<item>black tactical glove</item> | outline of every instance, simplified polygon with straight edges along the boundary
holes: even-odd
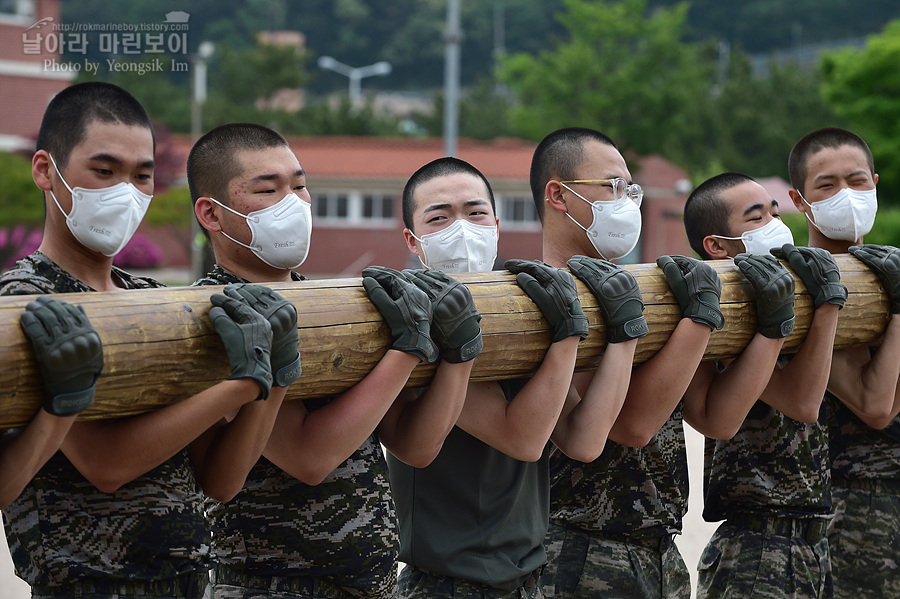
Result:
[[[670,287],[682,311],[682,316],[706,325],[712,329],[719,330],[724,326],[724,318],[719,307],[721,284],[717,272],[708,264],[694,258],[678,255],[657,257],[656,263],[663,271]]]
[[[286,387],[298,379],[302,372],[299,350],[299,338],[297,324],[297,312],[295,306],[272,289],[259,285],[241,283],[225,286],[224,293],[228,296],[241,301],[266,318],[272,329],[273,338],[270,358],[273,377],[273,386]]]
[[[641,293],[636,280],[630,273],[614,263],[581,255],[577,255],[566,262],[571,271],[584,282],[597,298],[607,324],[607,342],[618,343],[645,336],[649,331],[646,320],[642,313],[644,309]]]
[[[75,306],[48,296],[40,296],[26,305],[26,311],[21,315],[20,322],[32,346],[44,388],[43,409],[49,413],[58,416],[72,416],[91,406],[93,402],[96,382],[102,372],[103,364],[102,344],[99,336],[90,323],[81,306]]]
[[[474,359],[483,349],[482,331],[480,325],[481,316],[476,310],[472,296],[467,288],[441,271],[427,270],[403,270],[404,275],[427,294],[433,307],[433,316],[431,328],[434,338],[441,350],[441,358],[450,363],[460,363]]]
[[[433,308],[427,294],[406,278],[398,271],[386,267],[374,266],[363,269],[363,285],[373,303],[379,311],[390,329],[393,341],[392,349],[412,354],[427,362],[436,361],[438,354],[438,350],[430,335]]]
[[[795,285],[793,277],[787,269],[770,254],[760,255],[741,253],[734,257],[735,263],[750,282],[755,294],[758,319],[757,327],[759,332],[767,337],[776,339],[787,337],[794,329],[795,315],[793,310]]]
[[[891,313],[895,314],[900,313],[900,249],[892,246],[868,244],[857,246],[851,246],[848,251],[875,273],[882,282],[889,299]]]
[[[778,258],[786,259],[796,274],[806,286],[808,292],[814,299],[814,307],[817,308],[826,302],[836,305],[842,308],[848,296],[847,287],[840,283],[840,272],[831,254],[826,250],[819,248],[801,246],[797,247],[791,244],[785,244],[780,248],[771,248],[771,254]]]
[[[268,397],[273,381],[270,354],[273,337],[271,326],[266,318],[242,301],[221,293],[215,293],[209,298],[214,307],[210,309],[209,318],[224,343],[232,370],[227,380],[251,378],[260,386],[260,394],[256,399],[263,400]]]
[[[505,261],[505,268],[511,272],[517,273],[516,280],[518,284],[534,302],[538,306],[546,320],[550,323],[552,331],[552,342],[556,342],[570,336],[579,336],[582,340],[588,336],[588,322],[584,314],[578,298],[575,282],[571,274],[564,270],[550,266],[538,260],[531,261],[518,259]]]

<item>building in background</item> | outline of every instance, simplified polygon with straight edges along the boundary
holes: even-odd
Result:
[[[69,85],[77,73],[67,69],[60,61],[61,45],[81,38],[71,35],[64,36],[53,28],[61,22],[59,0],[0,0],[0,151],[33,150],[35,138],[46,106],[54,95]]]

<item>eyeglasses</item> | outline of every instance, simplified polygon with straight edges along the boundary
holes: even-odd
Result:
[[[569,184],[597,184],[609,186],[615,191],[615,199],[618,201],[627,198],[638,206],[642,205],[643,191],[640,185],[634,183],[630,184],[623,178],[613,178],[611,179],[589,180],[582,180],[560,181],[560,183]]]

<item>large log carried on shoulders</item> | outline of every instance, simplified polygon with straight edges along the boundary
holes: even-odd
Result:
[[[220,340],[208,320],[209,296],[221,288],[205,286],[95,293],[60,294],[56,297],[82,305],[104,343],[104,371],[97,384],[94,406],[82,414],[81,418],[108,418],[132,415],[180,401],[224,379],[231,372]],[[289,389],[287,399],[333,396],[351,387],[368,374],[390,345],[387,327],[365,293],[359,278],[282,283],[269,285],[297,305],[302,375]],[[549,327],[539,311],[507,271],[455,275],[469,288],[482,318],[484,349],[475,362],[471,380],[512,378],[533,372],[545,353],[550,341]],[[40,406],[41,388],[32,353],[18,320],[30,296],[0,297],[0,336],[3,340],[0,376],[4,397],[0,407],[0,427],[20,426],[29,420]],[[834,256],[850,296],[839,315],[835,348],[878,343],[890,316],[886,294],[876,275],[849,254]],[[726,321],[723,330],[713,332],[704,357],[711,359],[733,357],[740,353],[755,332],[756,313],[749,284],[730,259],[709,263],[719,272],[723,287],[720,305]],[[654,264],[625,265],[638,281],[645,305],[650,334],[639,340],[635,362],[644,362],[662,347],[680,320],[680,311],[660,269]],[[579,345],[577,369],[594,368],[604,350],[606,336],[604,320],[593,294],[578,280],[579,297],[590,323],[590,336]],[[812,301],[800,279],[796,278],[795,329],[784,345],[786,353],[800,347],[812,321]],[[435,364],[419,364],[409,381],[412,386],[426,385],[434,373]]]

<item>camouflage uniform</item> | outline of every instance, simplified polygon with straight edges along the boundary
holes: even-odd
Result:
[[[726,519],[710,540],[700,559],[697,598],[718,597],[831,597],[832,585],[828,546],[825,531],[831,510],[830,477],[826,428],[823,408],[818,422],[807,424],[794,421],[759,400],[750,411],[737,434],[729,441],[706,439],[704,489],[705,493],[704,520],[711,522]]]
[[[387,467],[377,435],[373,434],[342,464],[317,485],[310,486],[294,478],[262,457],[250,472],[242,491],[226,504],[214,504],[210,511],[213,522],[213,594],[216,599],[299,598],[356,598],[389,599],[396,593],[398,540],[396,516],[391,498]],[[196,285],[247,282],[218,266]],[[326,404],[330,399],[304,400],[307,409],[311,411]],[[302,278],[294,273],[294,281]]]
[[[425,468],[413,468],[388,454],[392,487],[400,521],[401,561],[407,564],[400,576],[400,597],[404,599],[466,598],[491,599],[541,599],[540,570],[547,560],[542,544],[547,529],[549,480],[548,449],[537,462],[524,462],[512,458],[454,426],[435,460]],[[527,379],[499,382],[508,400],[526,384]]]
[[[515,590],[502,590],[479,583],[456,577],[442,576],[430,573],[412,566],[406,566],[400,573],[400,592],[397,598],[406,599],[436,599],[440,598],[459,599],[544,599],[541,589],[539,572],[530,573]]]
[[[200,597],[207,584],[208,555],[210,531],[203,510],[203,500],[185,450],[112,493],[100,492],[84,478],[61,452],[57,452],[38,473],[22,493],[5,511],[6,532],[17,575],[31,585],[34,596],[122,597],[127,596]],[[74,278],[42,254],[36,251],[0,277],[0,295],[90,292],[94,290]],[[149,288],[162,286],[151,279],[134,277],[115,267],[112,274],[127,288]]]
[[[544,575],[544,592],[547,597],[571,599],[586,597],[641,598],[690,598],[690,576],[672,537],[681,532],[682,518],[687,508],[688,475],[682,408],[680,404],[645,448],[626,447],[609,441],[601,456],[589,464],[569,459],[556,448],[551,456],[551,525],[545,542],[549,560]]]
[[[869,598],[900,597],[900,416],[894,418],[884,430],[871,429],[831,394],[826,394],[832,468],[835,517],[828,534],[834,575],[835,597],[856,599]]]

